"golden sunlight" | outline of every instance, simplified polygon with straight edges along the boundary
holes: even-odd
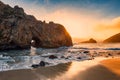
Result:
[[[37,11],[30,12],[28,10],[27,13],[31,13],[35,15],[37,18],[37,19],[46,20],[46,22],[48,22],[52,20],[53,21],[57,23],[63,24],[71,35],[72,37],[87,38],[95,37],[93,33],[92,34],[93,30],[94,24],[98,22],[97,18],[96,16],[92,17],[91,15],[87,15],[87,13],[83,12],[84,13],[72,11],[66,10],[62,9],[64,10],[58,10],[54,12],[48,14],[43,8],[42,11],[44,14],[45,15],[41,14],[43,15],[39,14],[39,16],[37,13],[33,13]]]
[[[39,20],[45,21],[43,20],[47,21],[45,22],[54,21],[56,23],[62,24],[65,27],[72,37],[73,38],[77,38],[86,39],[93,38],[99,41],[105,40],[104,39],[109,37],[114,34],[119,33],[120,18],[119,16],[117,17],[110,17],[112,16],[104,17],[103,14],[104,14],[102,10],[97,10],[99,9],[95,10],[91,11],[91,10],[83,8],[78,8],[80,9],[76,8],[68,7],[57,6],[56,5],[57,9],[49,10],[44,6],[40,5],[36,5],[36,0],[34,3],[26,4],[28,3],[23,3],[19,1],[19,5],[23,7],[24,7],[24,9],[27,14],[33,15]],[[13,6],[15,5],[11,2],[9,3]],[[8,2],[7,0],[4,1]],[[29,7],[30,5],[31,7],[31,8]]]

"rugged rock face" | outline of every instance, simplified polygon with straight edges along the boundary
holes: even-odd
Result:
[[[87,41],[83,41],[82,43],[97,43],[97,41],[92,38]]]
[[[0,49],[7,49],[14,48],[12,49],[19,48],[25,48],[30,47],[31,41],[32,39],[36,41],[36,47],[53,48],[63,46],[72,46],[72,42],[71,38],[69,34],[63,26],[59,24],[55,24],[54,22],[45,23],[45,20],[44,22],[36,20],[36,18],[34,16],[25,14],[23,9],[17,6],[16,6],[13,8],[8,5],[3,4],[0,0]]]
[[[107,39],[102,42],[106,43],[120,43],[120,33],[119,33],[115,35],[114,35]]]

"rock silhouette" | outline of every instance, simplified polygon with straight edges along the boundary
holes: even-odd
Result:
[[[97,43],[97,41],[92,38],[87,41],[83,41],[82,43]]]
[[[119,33],[117,34],[116,34],[103,41],[105,43],[119,43],[120,41],[120,33]]]
[[[44,21],[37,20],[34,16],[30,15],[28,15],[24,12],[23,8],[16,6],[13,8],[8,5],[5,4],[0,1],[0,50],[9,49],[13,49],[26,48],[30,47],[31,43],[31,40],[34,39],[37,44],[35,45],[36,47],[49,48],[54,48],[64,46],[72,46],[72,42],[71,37],[64,27],[63,25],[52,22],[47,23]]]

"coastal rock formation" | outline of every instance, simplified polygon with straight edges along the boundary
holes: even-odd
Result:
[[[97,41],[92,38],[87,41],[83,41],[82,43],[97,43]]]
[[[120,43],[120,33],[116,34],[103,41],[105,43]]]
[[[50,48],[54,48],[64,46],[72,46],[72,42],[71,37],[64,27],[60,24],[57,24],[53,22],[46,23],[45,21],[41,22],[43,21],[36,20],[36,18],[35,17],[31,15],[27,15],[24,11],[23,8],[16,6],[13,8],[8,5],[5,4],[0,1],[0,48],[1,50],[6,49],[24,48],[30,47],[31,43],[31,40],[35,40],[36,44],[34,45],[37,47]]]

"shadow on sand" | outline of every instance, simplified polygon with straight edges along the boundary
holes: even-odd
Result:
[[[58,76],[62,75],[63,74],[67,71],[68,71],[71,64],[71,62],[63,64],[59,64],[55,66],[47,67],[43,67],[34,69],[30,69],[16,70],[1,72],[0,73],[0,80],[45,80],[49,79],[53,80]]]
[[[65,64],[60,64],[55,66],[47,67],[43,67],[34,69],[30,70],[32,69],[16,70],[10,71],[0,72],[0,80],[49,80],[47,79],[52,80],[61,80],[60,77],[64,76],[66,73],[69,74],[69,73],[66,72],[70,69],[70,66],[72,66],[71,63],[67,63]],[[102,65],[98,65],[91,67],[83,71],[77,73],[77,75],[76,75],[71,78],[68,78],[72,76],[66,76],[66,78],[65,79],[63,78],[62,80],[66,80],[66,79],[73,80],[120,80],[120,76],[114,73],[107,68]],[[57,78],[58,76],[59,78]]]
[[[105,67],[101,65],[96,65],[96,66],[86,69],[86,70],[79,73],[77,73],[79,74],[75,76],[70,80],[120,80],[120,76],[114,73]]]

